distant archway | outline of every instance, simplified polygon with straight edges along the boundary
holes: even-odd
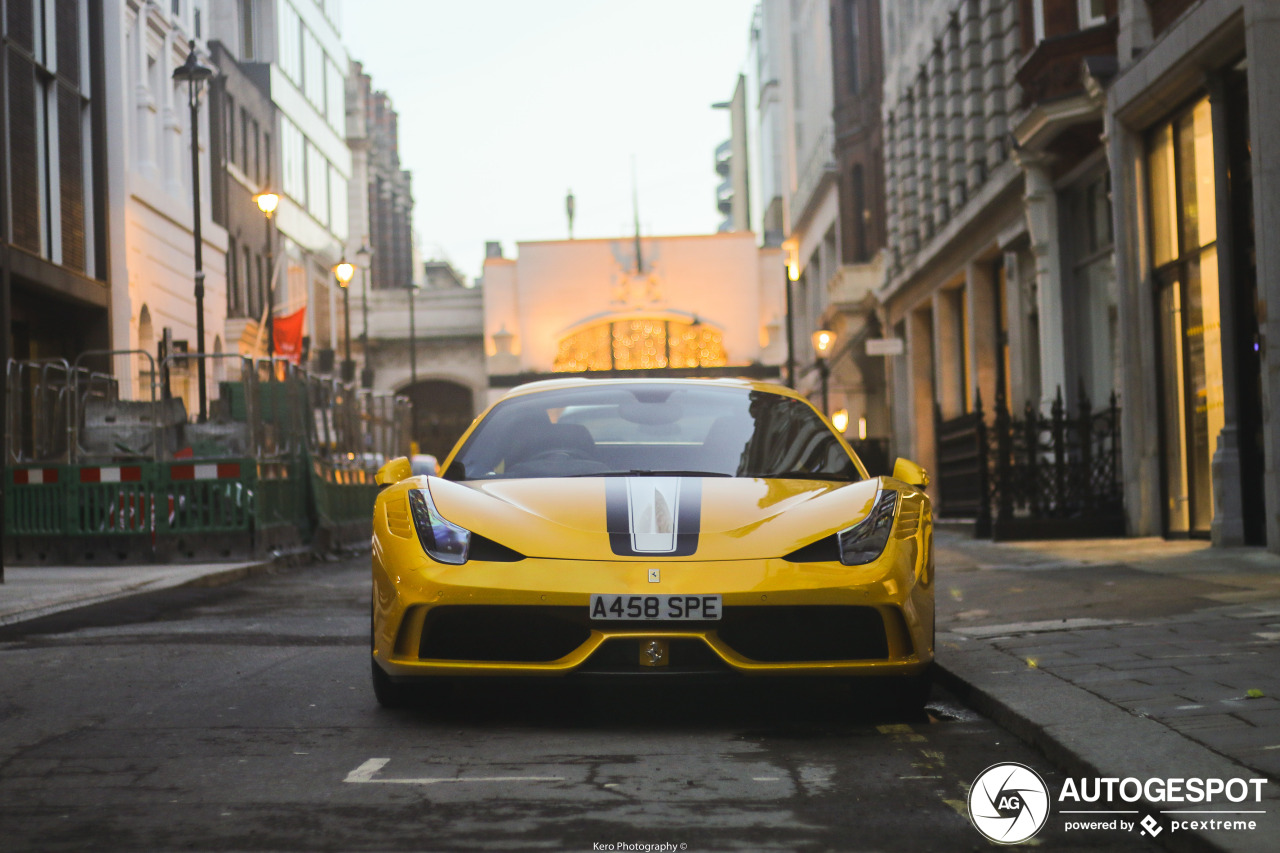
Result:
[[[448,380],[425,380],[406,386],[398,392],[408,397],[413,405],[413,417],[411,438],[419,443],[420,452],[434,454],[441,463],[470,424],[474,416],[473,392],[470,387]]]

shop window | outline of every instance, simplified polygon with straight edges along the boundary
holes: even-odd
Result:
[[[1213,515],[1212,457],[1224,422],[1222,353],[1217,255],[1216,200],[1213,163],[1214,154],[1210,107],[1207,97],[1170,121],[1156,128],[1149,138],[1147,160],[1150,182],[1151,248],[1159,310],[1166,525],[1169,533],[1207,534]]]

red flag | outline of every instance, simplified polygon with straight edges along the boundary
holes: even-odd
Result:
[[[285,358],[297,365],[300,361],[301,355],[305,313],[306,309],[305,305],[289,316],[273,318],[275,349],[277,355]]]

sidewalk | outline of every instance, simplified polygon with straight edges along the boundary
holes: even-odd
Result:
[[[1207,542],[1128,539],[993,543],[944,532],[936,533],[939,678],[979,710],[1032,743],[1074,777],[1268,778],[1264,804],[1233,807],[1266,809],[1255,831],[1167,835],[1159,840],[1181,849],[1275,850],[1280,808],[1280,557],[1257,549],[1212,549]],[[1147,805],[1151,813],[1178,806]]]
[[[173,588],[198,586],[209,587],[222,585],[269,570],[274,563],[262,560],[252,562],[173,565],[45,566],[4,566],[4,583],[0,585],[0,627],[106,601]]]

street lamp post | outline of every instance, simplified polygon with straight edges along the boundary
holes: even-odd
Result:
[[[269,192],[264,192],[254,196],[254,200],[261,212],[265,215],[266,229],[266,270],[267,312],[266,316],[268,355],[270,359],[275,357],[274,321],[274,276],[273,231],[272,227],[273,215],[279,204],[279,196]],[[274,376],[274,366],[272,370]]]
[[[189,53],[184,63],[173,71],[172,80],[188,82],[188,97],[191,127],[191,151],[193,207],[194,264],[194,293],[196,306],[197,361],[199,408],[199,420],[203,423],[207,418],[206,368],[204,358],[205,347],[203,306],[204,296],[204,274],[202,260],[201,204],[200,195],[198,125],[199,95],[201,86],[215,75],[214,69],[202,63],[196,53],[196,43],[193,39],[189,43]]]
[[[418,283],[411,281],[408,286],[409,302],[409,337],[411,372],[411,385],[416,385],[416,339],[414,297],[418,287]]]
[[[793,261],[785,261],[784,266],[784,277],[787,353],[786,370],[786,381],[787,387],[794,389],[796,385],[795,376],[796,365],[794,339],[794,313],[792,285],[798,278],[798,265]]]
[[[354,275],[354,266],[343,258],[333,269],[334,275],[343,292],[345,357],[341,373],[343,381],[350,382],[355,379],[354,362],[351,357],[350,336],[349,285]]]
[[[361,372],[361,386],[370,390],[373,386],[373,370],[369,362],[368,296],[371,258],[374,250],[369,245],[366,236],[356,254],[357,265],[362,269],[362,301],[363,323],[361,338],[361,349],[363,356],[364,366]]]
[[[817,356],[816,363],[820,376],[821,390],[822,414],[827,417],[829,413],[829,405],[828,392],[830,368],[827,356],[833,345],[836,337],[835,333],[825,329],[821,329],[814,332],[812,336],[813,347]]]

